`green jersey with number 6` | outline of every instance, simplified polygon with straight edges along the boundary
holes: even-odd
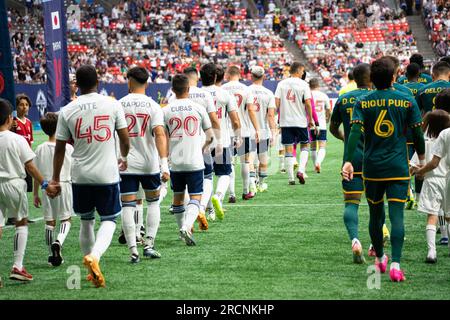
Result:
[[[407,128],[412,128],[422,125],[422,120],[421,115],[416,102],[411,95],[407,95],[392,88],[384,90],[378,90],[372,91],[358,101],[354,109],[351,123],[361,123],[364,129],[364,148],[363,177],[367,180],[381,181],[388,180],[406,180],[410,179],[406,136]]]

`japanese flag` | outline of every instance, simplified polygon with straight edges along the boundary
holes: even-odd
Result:
[[[56,12],[51,12],[52,25],[52,29],[55,30],[60,29],[60,22],[59,11],[54,11]]]

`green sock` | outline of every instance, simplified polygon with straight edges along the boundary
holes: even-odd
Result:
[[[400,202],[389,202],[389,214],[391,225],[391,233],[390,240],[392,248],[392,262],[400,263],[401,256],[404,239],[405,232],[404,231],[404,203]]]
[[[355,239],[353,238],[358,238],[358,212],[359,204],[354,203],[350,202],[346,202],[345,204],[344,215],[344,223],[347,229],[348,234],[351,240]]]
[[[383,232],[382,230],[383,222],[385,219],[384,202],[377,204],[373,204],[369,202],[370,215],[369,224],[369,231],[373,247],[374,247],[377,257],[381,258],[384,254],[383,243]]]

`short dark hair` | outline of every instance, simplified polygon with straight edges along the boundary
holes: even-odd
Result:
[[[201,85],[208,86],[215,84],[216,76],[216,72],[217,66],[213,63],[208,63],[204,65],[203,65],[200,70],[200,75],[202,83],[203,84]]]
[[[180,95],[184,93],[189,90],[189,81],[188,77],[184,74],[177,74],[173,77],[172,82],[172,90],[176,95]]]
[[[226,73],[233,76],[240,76],[240,71],[239,67],[235,65],[232,65],[228,67]]]
[[[54,136],[56,130],[58,118],[58,114],[53,112],[47,112],[40,120],[40,125],[45,134],[50,137]]]
[[[367,86],[370,82],[370,65],[366,63],[360,63],[352,70],[352,74],[358,87],[360,87]]]
[[[221,83],[223,81],[225,73],[224,68],[220,65],[216,65],[216,78],[215,82],[217,83]]]
[[[448,56],[441,57],[439,61],[443,61],[449,63],[450,65],[450,55]]]
[[[198,76],[198,72],[196,68],[192,67],[187,67],[183,70],[183,74],[187,75],[192,74],[196,74],[194,75]]]
[[[347,75],[349,80],[351,81],[354,80],[354,71],[355,70],[351,69],[349,70]]]
[[[415,63],[420,66],[418,67],[421,69],[425,68],[424,67],[424,60],[422,55],[418,53],[414,53],[416,54],[412,54],[409,60],[410,64]]]
[[[435,76],[439,76],[450,72],[450,64],[444,61],[440,61],[436,63],[435,63],[432,68],[432,74]]]
[[[395,69],[398,69],[400,66],[400,62],[398,58],[394,56],[389,55],[381,58],[386,58],[391,60],[394,65]]]
[[[319,79],[317,78],[312,78],[311,80],[310,78],[309,85],[311,89],[318,88],[319,86]]]
[[[0,98],[0,125],[4,125],[10,116],[12,112],[13,108],[11,103],[7,100]]]
[[[25,99],[28,103],[30,107],[32,106],[31,101],[31,100],[25,93],[21,93],[16,95],[16,106],[19,105],[20,101],[21,100]]]
[[[146,69],[142,67],[137,66],[128,70],[127,74],[127,78],[129,79],[131,78],[140,84],[144,85],[145,84],[147,83],[149,76],[149,74]]]
[[[303,64],[299,62],[293,62],[290,67],[290,71],[289,69],[290,74],[293,74],[299,72],[299,69],[304,68],[305,68],[304,64]]]
[[[82,91],[86,91],[92,89],[96,87],[98,81],[97,78],[97,73],[95,67],[91,65],[81,65],[76,71],[76,81],[78,88]]]
[[[450,88],[447,88],[438,93],[435,98],[435,108],[438,109],[443,110],[449,113],[450,115]]]
[[[370,78],[375,87],[380,90],[389,88],[391,86],[394,75],[396,69],[394,63],[390,58],[386,57],[381,57],[383,58],[378,59],[372,63],[370,70]]]
[[[437,138],[441,131],[450,127],[450,116],[446,111],[437,109],[429,112],[425,115],[423,129],[427,132],[427,136],[431,138]]]
[[[407,66],[406,71],[406,76],[408,80],[418,78],[420,74],[421,68],[419,64],[415,63],[411,63]]]

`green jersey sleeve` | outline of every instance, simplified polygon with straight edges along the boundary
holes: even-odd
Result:
[[[332,122],[340,125],[343,121],[342,122],[341,112],[340,114],[341,99],[338,99],[332,111],[332,113],[330,121]]]
[[[362,111],[361,104],[360,100],[358,100],[353,109],[353,112],[350,124],[358,123],[364,126],[364,115]]]

